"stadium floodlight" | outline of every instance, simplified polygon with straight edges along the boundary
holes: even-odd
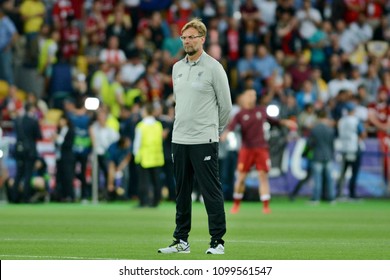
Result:
[[[98,109],[100,105],[100,102],[98,98],[94,97],[89,97],[85,99],[84,107],[88,110],[94,111]]]
[[[275,117],[275,118],[279,116],[280,110],[278,106],[273,104],[271,104],[267,106],[266,111],[267,115],[271,117]]]
[[[2,150],[0,150],[0,159],[3,158],[4,154]]]

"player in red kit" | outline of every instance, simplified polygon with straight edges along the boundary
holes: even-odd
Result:
[[[241,110],[237,113],[229,124],[225,133],[221,137],[222,142],[229,131],[233,131],[239,125],[242,138],[242,143],[238,158],[237,169],[237,175],[235,184],[233,197],[234,201],[231,213],[235,214],[239,212],[240,204],[243,198],[245,190],[245,180],[250,169],[255,166],[258,172],[259,180],[259,191],[260,199],[263,203],[263,213],[267,214],[271,212],[269,202],[271,198],[269,181],[268,177],[268,173],[271,167],[268,143],[264,136],[264,123],[267,121],[273,124],[279,124],[291,127],[296,123],[290,120],[279,120],[268,117],[266,111],[266,107],[262,105],[257,105],[256,92],[254,89],[248,89],[243,92],[241,96]]]
[[[369,120],[370,124],[376,128],[377,132],[376,132],[380,147],[381,151],[383,154],[383,174],[385,182],[387,185],[389,180],[390,172],[389,154],[390,150],[390,139],[389,135],[390,127],[390,110],[389,97],[385,88],[381,86],[378,90],[376,102],[373,103],[368,106],[369,110]]]

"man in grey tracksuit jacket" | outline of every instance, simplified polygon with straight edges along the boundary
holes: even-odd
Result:
[[[228,79],[225,71],[220,63],[202,50],[207,31],[199,27],[199,22],[194,21],[196,24],[184,26],[182,32],[183,47],[187,54],[185,58],[174,64],[172,74],[175,103],[175,118],[172,139],[172,154],[176,184],[176,228],[173,235],[177,240],[187,241],[191,227],[191,196],[194,183],[198,185],[203,197],[208,217],[209,232],[211,237],[210,249],[206,253],[212,254],[216,251],[211,250],[221,244],[223,249],[224,242],[222,238],[226,231],[226,222],[223,201],[223,196],[218,169],[218,148],[219,136],[228,122],[232,105]],[[219,253],[224,253],[220,249]]]

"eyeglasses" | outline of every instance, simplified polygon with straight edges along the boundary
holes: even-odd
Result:
[[[182,41],[186,41],[184,40],[189,39],[191,41],[195,39],[195,38],[204,37],[201,35],[194,36],[192,35],[190,36],[180,36],[180,38]]]

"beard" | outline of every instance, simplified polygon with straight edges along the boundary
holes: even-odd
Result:
[[[192,47],[189,47],[185,48],[185,53],[190,56],[192,56],[198,51],[194,48]]]
[[[186,54],[190,56],[192,56],[197,52],[194,50],[190,50],[192,51],[186,51]]]

